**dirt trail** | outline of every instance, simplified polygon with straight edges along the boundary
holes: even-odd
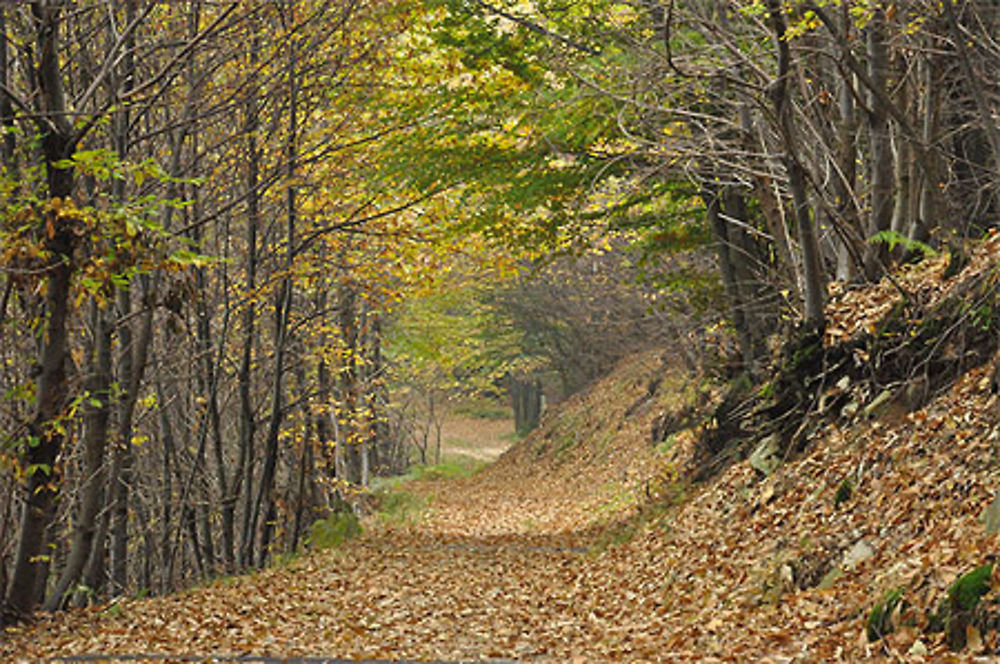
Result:
[[[336,552],[312,556],[282,568],[216,583],[203,589],[142,602],[125,601],[112,611],[81,611],[40,622],[32,631],[0,648],[5,658],[97,653],[116,654],[139,653],[341,657],[359,659],[433,659],[532,658],[551,649],[553,641],[586,642],[588,622],[567,592],[579,583],[581,553],[545,547],[543,538],[522,542],[467,538],[446,538],[396,532],[367,537]],[[534,570],[530,579],[522,573],[526,568]]]
[[[363,537],[336,550],[304,556],[288,565],[245,576],[228,578],[171,597],[120,601],[110,607],[71,611],[42,618],[34,625],[10,633],[0,645],[0,661],[33,661],[46,657],[91,654],[123,655],[141,653],[274,657],[322,657],[370,660],[569,662],[610,661],[595,654],[625,640],[633,661],[656,660],[656,639],[629,634],[636,622],[621,612],[635,609],[634,602],[608,602],[608,589],[618,581],[616,572],[596,574],[590,538],[579,534],[584,526],[609,515],[608,501],[631,505],[627,486],[639,486],[603,457],[600,464],[585,456],[592,470],[583,474],[564,452],[551,465],[520,458],[534,453],[529,442],[470,479],[417,481],[405,488],[430,506],[418,522],[402,526],[371,525]],[[502,445],[507,423],[501,422],[470,434],[467,421],[450,433],[483,455]],[[615,446],[602,439],[601,455],[617,454]],[[553,425],[553,431],[577,427],[576,421]],[[645,371],[655,371],[657,361],[642,362]],[[645,391],[646,377],[639,378],[634,389]],[[643,461],[647,456],[629,453],[626,457]],[[539,436],[541,445],[555,441]]]
[[[751,662],[986,661],[1000,650],[1000,632],[968,632],[973,645],[960,654],[949,653],[943,634],[923,629],[957,577],[995,557],[996,536],[987,535],[976,518],[994,497],[1000,453],[1000,418],[985,365],[971,370],[917,411],[880,419],[861,417],[818,428],[804,451],[765,479],[745,462],[734,463],[709,482],[692,486],[683,476],[697,432],[687,414],[718,397],[709,386],[671,368],[667,357],[654,352],[631,358],[607,378],[547,414],[538,433],[510,448],[482,472],[464,479],[414,482],[407,486],[430,506],[421,520],[405,527],[376,528],[338,550],[305,556],[287,565],[171,596],[55,615],[9,635],[0,646],[0,662],[89,653],[175,653],[429,661],[511,661],[539,663]],[[866,619],[876,600],[901,587],[907,595],[894,632],[874,643],[866,639]],[[847,293],[831,307],[831,330],[854,330],[845,312],[866,311],[897,292],[888,286]],[[901,277],[912,292],[944,291],[940,262]],[[609,530],[603,542],[623,534],[616,545],[601,547],[584,534],[645,509],[641,526],[624,532]],[[1000,246],[992,245],[976,261],[995,260]],[[1000,607],[996,590],[983,602]]]
[[[531,515],[554,510],[563,500],[554,494],[550,506],[539,495],[530,500],[522,489],[486,494],[494,510],[476,498],[482,479],[473,478],[417,482],[409,488],[430,502],[431,507],[417,524],[404,527],[371,527],[366,535],[340,549],[306,556],[288,565],[250,575],[217,580],[209,585],[172,596],[141,601],[125,600],[105,609],[77,610],[41,619],[36,625],[10,634],[10,641],[0,645],[0,660],[31,661],[54,656],[159,654],[168,655],[283,657],[333,657],[357,660],[520,661],[543,662],[589,661],[587,645],[606,637],[607,620],[593,613],[601,597],[587,577],[592,558],[586,538],[561,529],[532,525]]]
[[[452,414],[444,423],[442,429],[442,450],[444,458],[465,456],[483,462],[494,461],[515,442],[514,421],[510,419],[486,419]]]

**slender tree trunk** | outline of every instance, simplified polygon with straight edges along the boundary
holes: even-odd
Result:
[[[85,433],[83,455],[83,474],[79,512],[74,522],[74,533],[68,559],[59,579],[44,605],[45,610],[52,611],[61,607],[70,589],[78,580],[91,553],[97,528],[97,516],[103,504],[105,473],[105,451],[107,446],[111,399],[110,391],[112,367],[111,336],[113,330],[105,315],[94,302],[91,306],[91,318],[94,331],[94,339],[89,373],[84,383],[87,394],[84,417]]]
[[[158,412],[158,424],[162,447],[162,461],[161,470],[163,483],[160,522],[160,539],[159,556],[161,561],[160,588],[161,594],[166,594],[173,588],[171,542],[173,514],[173,462],[175,446],[174,436],[167,409],[168,403],[162,381],[157,376],[156,385],[157,398],[160,405]]]
[[[940,212],[938,180],[940,168],[938,154],[935,148],[939,139],[940,93],[936,66],[932,56],[928,55],[920,60],[919,66],[921,82],[924,91],[921,112],[923,120],[921,128],[921,139],[925,148],[925,157],[921,168],[918,216],[910,233],[910,239],[924,241],[930,238],[930,229],[939,223],[946,234],[945,243],[955,231],[955,224],[946,218],[942,218]]]
[[[866,275],[869,279],[877,279],[888,266],[888,254],[886,242],[872,242],[874,235],[891,229],[893,209],[893,179],[894,169],[888,111],[885,101],[888,90],[890,61],[888,51],[886,17],[883,7],[875,7],[867,29],[867,41],[869,76],[872,83],[882,94],[869,94],[870,111],[868,120],[870,160],[870,215],[867,230],[867,243],[864,256]]]
[[[837,91],[836,145],[834,158],[836,171],[832,184],[837,219],[838,241],[836,279],[846,282],[853,282],[857,278],[858,266],[855,256],[860,255],[863,244],[863,235],[858,217],[855,191],[857,184],[857,132],[855,90],[852,73],[848,70],[841,70]],[[842,8],[841,23],[843,35],[850,36],[853,29],[853,21],[846,2]]]
[[[788,82],[792,64],[781,0],[767,0],[768,13],[778,54],[778,75],[770,92],[785,149],[784,160],[789,179],[789,183],[803,255],[803,276],[805,303],[805,323],[817,331],[822,331],[825,325],[825,281],[822,270],[820,249],[814,220],[807,197],[805,171],[800,161],[792,117],[791,101],[789,97]]]
[[[142,368],[136,365],[137,351],[134,342],[131,317],[132,313],[132,295],[130,285],[119,289],[118,300],[120,353],[119,364],[119,381],[123,389],[117,435],[118,473],[113,479],[113,499],[111,593],[117,596],[125,592],[128,586],[128,522],[133,463],[132,446],[132,417],[141,381]],[[130,113],[127,105],[123,105],[115,117],[114,144],[119,156],[123,160],[128,156]],[[135,80],[134,52],[135,46],[134,32],[129,32],[124,47],[121,72],[123,93],[128,94],[134,86]],[[125,181],[117,178],[113,184],[113,196],[122,203],[126,200]],[[126,25],[131,24],[135,17],[137,0],[125,0]],[[142,343],[148,347],[149,339],[145,338]],[[139,352],[146,353],[145,347]]]
[[[8,171],[9,176],[16,181],[20,181],[18,165],[16,157],[16,139],[13,107],[10,98],[6,95],[0,94],[0,127],[3,131],[3,135],[0,141],[0,155],[2,155],[2,162]],[[7,8],[0,3],[0,48],[0,82],[9,89],[11,85],[9,54],[9,37],[7,27]],[[2,310],[0,310],[0,317],[2,317]]]
[[[367,347],[368,353],[366,364],[368,371],[368,405],[370,452],[372,456],[372,467],[375,473],[389,471],[394,464],[391,459],[389,433],[385,405],[388,401],[385,384],[383,377],[384,363],[382,352],[382,318],[376,310],[369,314],[368,337]]]
[[[341,285],[338,306],[343,348],[342,366],[339,371],[340,393],[341,394],[338,422],[343,422],[339,427],[338,445],[344,468],[342,478],[353,484],[359,484],[361,480],[361,462],[358,441],[359,434],[357,416],[359,396],[358,391],[359,374],[358,367],[359,337],[357,307],[357,295],[354,285],[345,282]]]
[[[744,369],[748,371],[752,370],[755,345],[746,315],[745,305],[738,284],[734,258],[735,247],[729,237],[729,226],[722,216],[722,193],[707,189],[702,192],[702,198],[706,204],[706,214],[714,236],[720,273],[729,311],[729,316],[739,344]]]
[[[240,445],[233,499],[234,504],[238,497],[241,482],[245,483],[243,489],[245,500],[243,513],[242,546],[240,560],[243,567],[249,567],[253,559],[255,532],[252,525],[253,503],[253,480],[256,457],[255,447],[256,425],[252,397],[253,377],[252,373],[253,349],[256,333],[256,310],[257,236],[260,219],[260,152],[257,139],[259,116],[256,85],[251,85],[246,101],[247,169],[247,225],[245,275],[245,291],[247,295],[243,318],[243,348],[238,376],[240,404],[239,436]],[[252,32],[249,51],[250,69],[256,69],[260,44],[256,21],[252,19],[251,26]]]
[[[297,51],[294,36],[288,40],[289,60],[288,64],[289,96],[288,135],[286,147],[287,186],[286,191],[286,253],[284,271],[280,284],[275,307],[275,354],[270,417],[265,441],[264,460],[259,491],[255,506],[252,531],[256,530],[255,526],[263,504],[264,514],[258,558],[258,565],[262,567],[270,553],[270,546],[276,515],[276,503],[274,488],[278,457],[278,440],[284,412],[283,380],[284,376],[288,326],[293,295],[292,276],[297,216],[295,179],[296,171],[298,119],[298,92]],[[291,7],[290,24],[294,23],[294,11]]]
[[[295,506],[293,523],[290,541],[290,550],[294,552],[298,550],[304,528],[307,515],[311,515],[314,504],[312,497],[312,492],[307,489],[312,486],[313,461],[314,419],[310,411],[311,401],[303,400],[301,411],[304,427],[299,454],[295,496]],[[300,361],[296,363],[295,375],[298,390],[301,394],[308,389],[304,362]]]
[[[111,581],[110,591],[113,597],[123,594],[128,586],[128,546],[129,498],[132,480],[133,460],[131,441],[131,426],[126,431],[123,419],[119,424],[115,452],[117,457],[114,466],[112,482]],[[122,323],[119,328],[120,347],[119,368],[119,382],[125,385],[131,384],[135,369],[132,354],[134,350],[131,326],[131,321]],[[131,288],[125,287],[119,291],[119,309],[118,313],[120,320],[127,321],[131,313]],[[129,398],[128,393],[122,395],[126,402]]]
[[[132,451],[134,415],[152,343],[152,330],[153,310],[147,306],[139,319],[140,330],[137,339],[133,334],[132,288],[123,286],[118,293],[119,316],[122,323],[119,327],[120,350],[119,362],[120,402],[118,426],[116,431],[117,453],[112,475],[112,593],[119,594],[127,589],[128,529],[129,499],[134,461]],[[152,288],[149,277],[141,277],[140,282],[143,302],[147,301]]]
[[[726,187],[721,194],[722,211],[726,215],[724,220],[737,296],[749,337],[749,346],[745,351],[746,368],[752,375],[756,372],[758,360],[764,355],[764,340],[767,333],[765,327],[773,321],[778,312],[770,310],[766,286],[756,276],[758,253],[755,243],[748,230],[752,223],[743,195],[733,187]]]

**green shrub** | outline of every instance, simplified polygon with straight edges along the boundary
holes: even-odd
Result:
[[[338,511],[323,519],[315,521],[309,528],[305,544],[310,548],[318,550],[325,550],[339,547],[345,542],[360,535],[362,531],[360,523],[356,515],[351,511]]]
[[[410,493],[393,488],[386,488],[375,493],[377,509],[374,515],[377,523],[392,526],[408,526],[416,523],[428,506],[428,500],[424,496]]]

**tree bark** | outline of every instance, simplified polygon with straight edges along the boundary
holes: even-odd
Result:
[[[74,522],[74,532],[68,560],[59,579],[44,605],[44,610],[53,611],[62,606],[71,588],[78,580],[91,553],[97,528],[97,516],[103,505],[105,474],[105,452],[108,440],[111,399],[110,391],[112,368],[111,336],[112,330],[105,313],[99,310],[96,304],[91,305],[91,314],[94,336],[89,373],[85,381],[86,398],[84,419],[85,431],[83,455],[83,476],[79,512]]]
[[[889,77],[889,61],[886,18],[885,10],[881,7],[875,7],[867,29],[868,72],[869,78],[880,94],[870,91],[868,124],[870,159],[870,212],[864,257],[866,276],[872,280],[877,279],[888,268],[888,252],[886,242],[873,242],[873,238],[879,233],[890,230],[894,206],[893,197],[893,179],[894,169],[888,111],[886,107]]]
[[[296,40],[293,36],[288,39],[288,134],[285,148],[286,168],[286,254],[275,307],[275,346],[274,371],[271,395],[271,409],[265,441],[264,462],[253,522],[255,526],[263,505],[264,519],[261,525],[260,547],[258,551],[258,566],[262,567],[270,553],[270,546],[276,517],[275,478],[279,453],[278,441],[284,413],[284,379],[289,321],[293,295],[292,271],[294,267],[294,252],[297,217],[295,178],[296,170],[298,119],[298,73]],[[289,9],[289,24],[294,23],[294,4]]]
[[[237,377],[240,402],[239,436],[240,446],[232,499],[235,505],[242,487],[244,494],[242,541],[240,561],[244,567],[249,567],[253,559],[255,533],[252,527],[253,499],[253,481],[256,457],[255,445],[256,427],[254,408],[252,397],[253,379],[252,369],[253,349],[256,333],[256,292],[258,227],[260,222],[260,152],[257,139],[259,124],[259,110],[257,100],[257,86],[252,84],[246,98],[247,174],[247,224],[245,274],[245,290],[247,298],[243,316],[243,348]],[[251,37],[249,51],[250,69],[257,67],[260,42],[256,20],[251,18]]]
[[[28,616],[34,608],[40,573],[46,568],[42,551],[55,500],[59,491],[56,462],[67,437],[67,429],[61,421],[69,402],[69,386],[67,381],[69,300],[73,269],[73,254],[77,241],[74,216],[60,211],[56,206],[70,203],[74,185],[73,169],[57,168],[57,163],[71,156],[73,148],[73,129],[68,119],[58,49],[62,2],[33,2],[31,6],[39,63],[37,75],[40,96],[42,132],[41,147],[45,163],[50,207],[43,214],[44,247],[51,258],[46,270],[45,308],[46,318],[39,355],[34,414],[29,426],[29,436],[21,462],[26,482],[19,541],[11,581],[0,616],[0,622],[10,623]]]
[[[784,158],[803,255],[803,277],[805,305],[805,324],[817,331],[822,331],[825,325],[825,282],[821,262],[821,256],[815,224],[807,197],[805,170],[799,159],[796,136],[794,131],[788,87],[788,82],[792,64],[781,0],[767,0],[768,13],[778,54],[778,72],[770,92],[785,151]]]

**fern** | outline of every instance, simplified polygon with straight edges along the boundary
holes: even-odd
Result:
[[[879,231],[869,240],[873,244],[887,244],[890,251],[895,251],[896,247],[901,247],[908,252],[919,252],[925,258],[933,258],[937,256],[937,252],[931,247],[925,243],[910,238],[892,230]]]

